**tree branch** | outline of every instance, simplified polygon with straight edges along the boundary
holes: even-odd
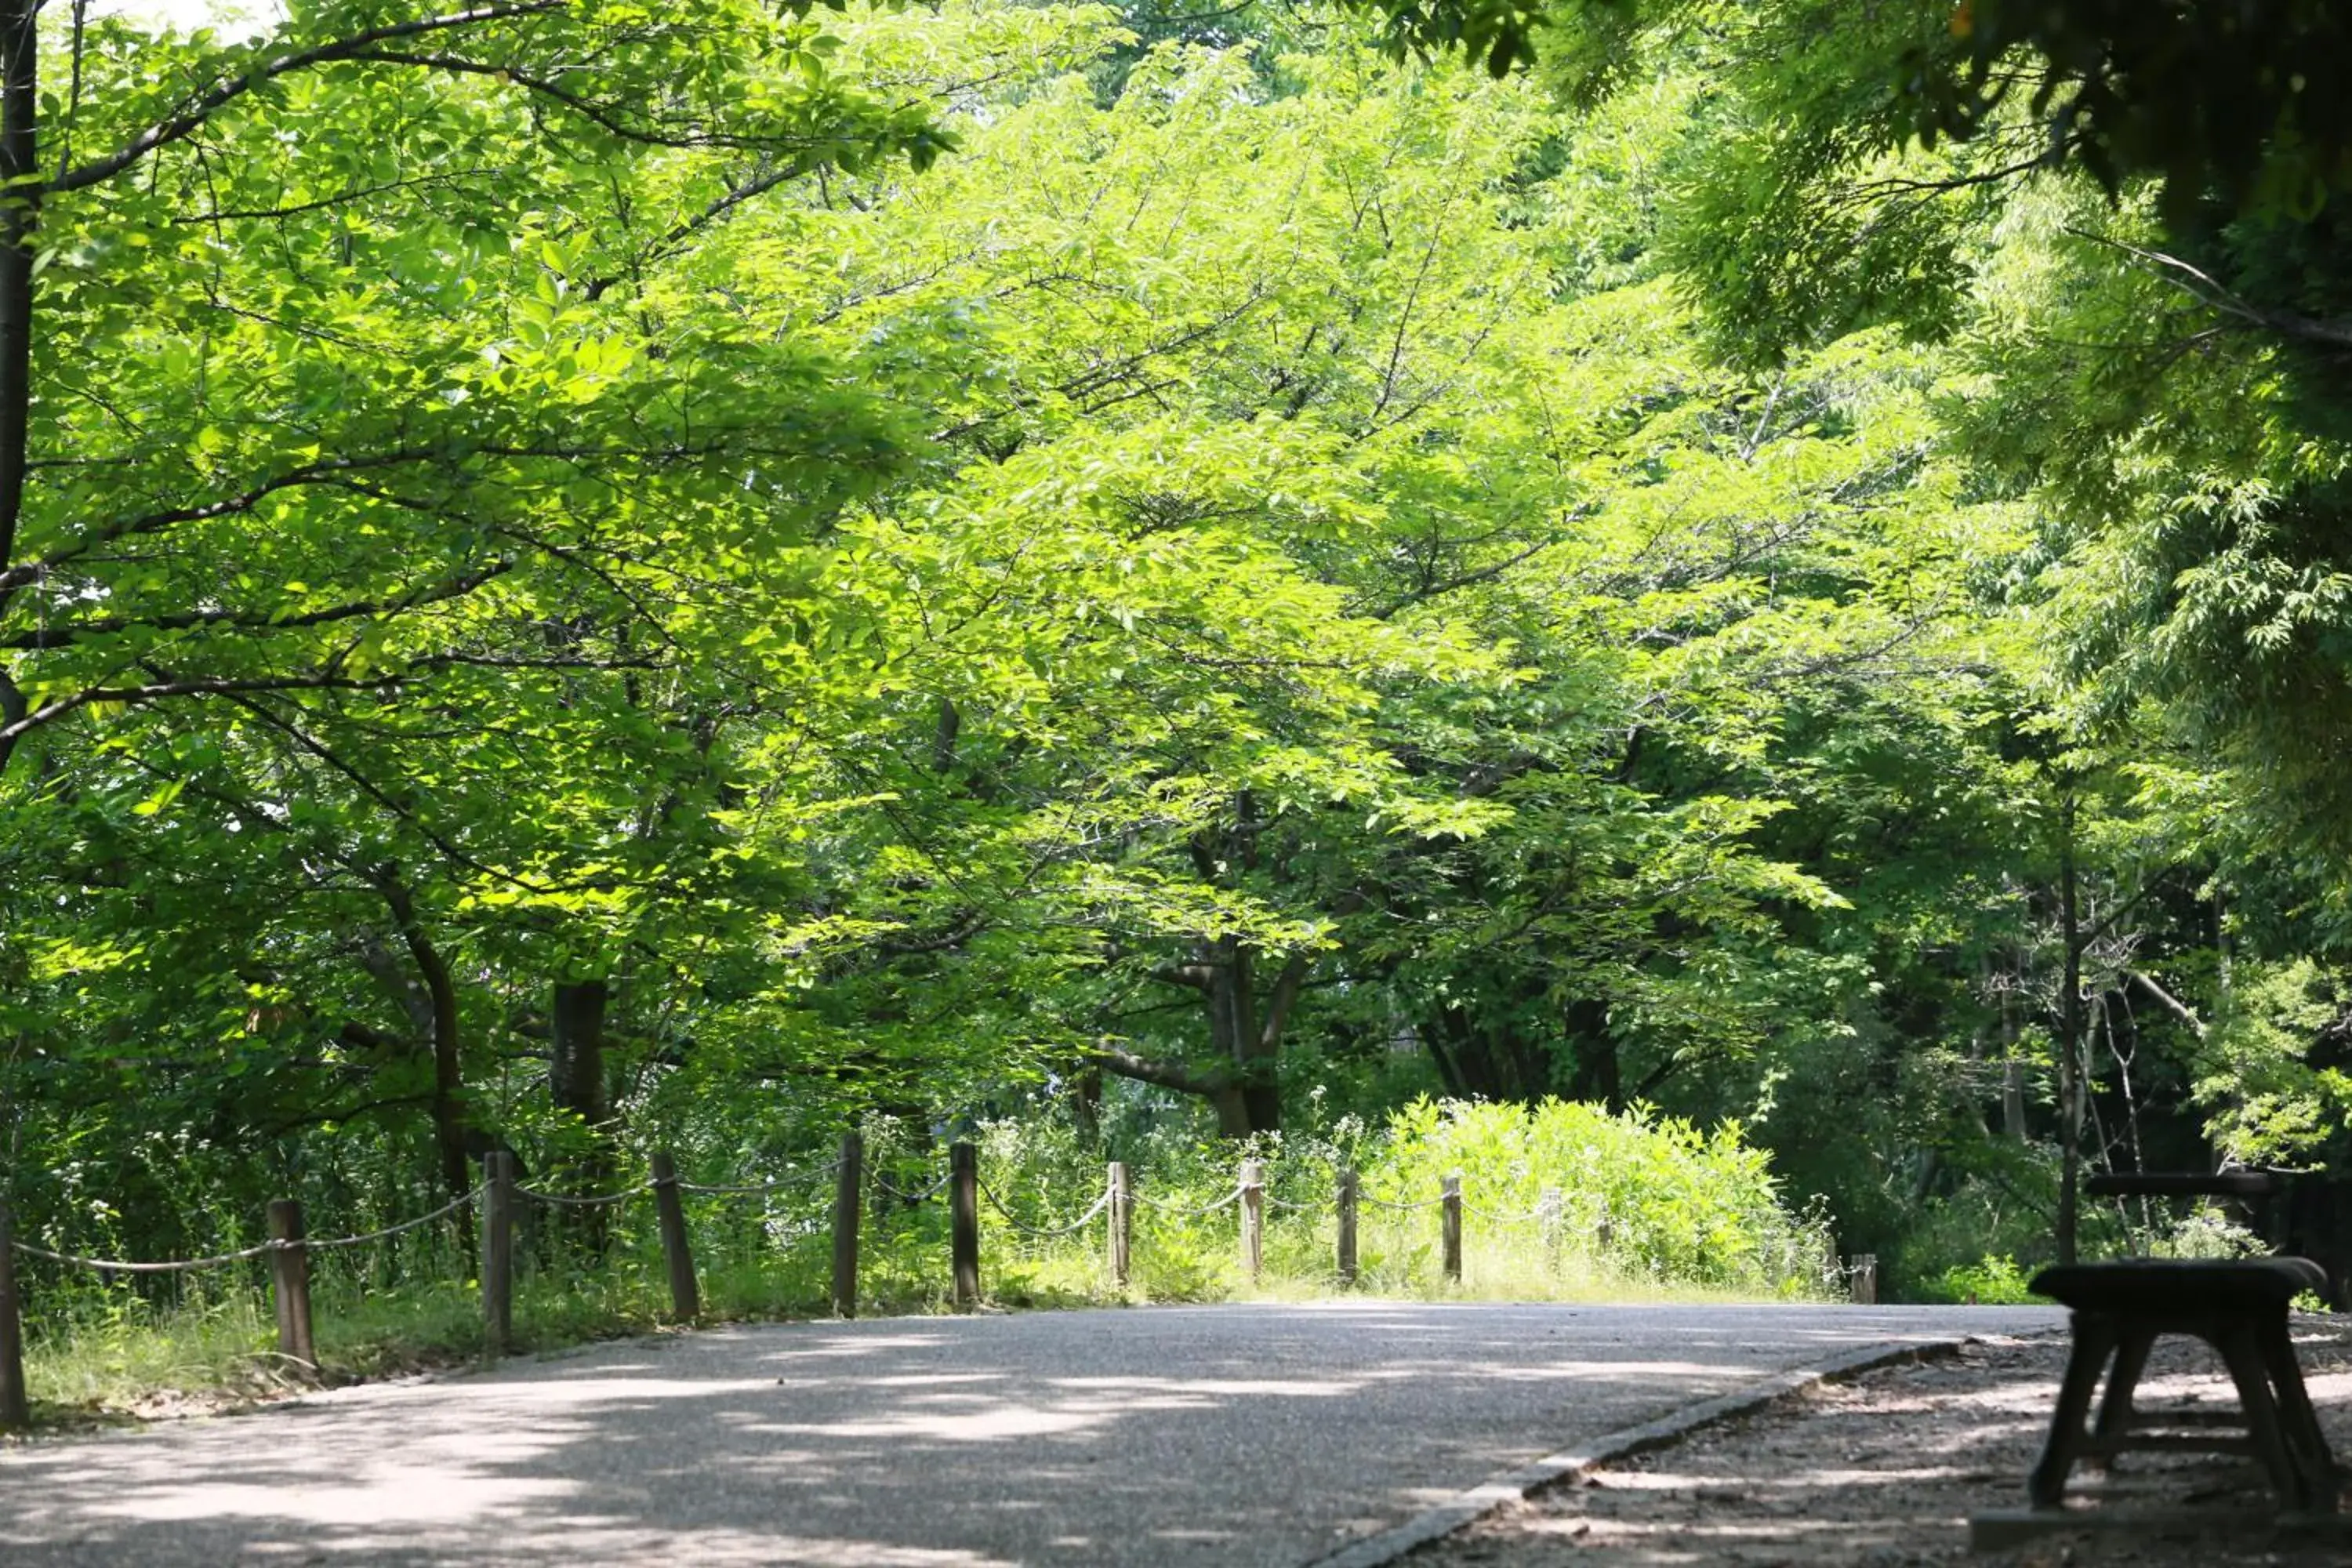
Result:
[[[1151,1061],[1104,1043],[1086,1051],[1083,1058],[1088,1064],[1121,1077],[1188,1094],[1205,1097],[1213,1095],[1230,1086],[1231,1074],[1223,1068],[1193,1069],[1176,1065]]]
[[[401,678],[394,674],[359,679],[316,673],[305,675],[246,679],[209,678],[162,679],[141,686],[89,688],[47,703],[0,729],[0,745],[10,744],[41,725],[92,704],[144,702],[185,696],[222,696],[234,698],[249,694],[299,690],[383,690],[397,687]]]
[[[2147,974],[2136,969],[2126,968],[2120,972],[2127,981],[2137,984],[2166,1011],[2189,1028],[2200,1041],[2207,1037],[2208,1027],[2189,1006],[2173,995]]]
[[[513,569],[512,561],[503,561],[448,582],[437,589],[419,589],[392,600],[359,601],[283,617],[223,609],[207,610],[150,617],[111,617],[56,626],[47,626],[0,638],[0,650],[41,651],[66,647],[84,638],[139,628],[169,631],[212,627],[239,630],[274,631],[316,626],[357,618],[399,613],[425,605],[445,603],[462,596]]]
[[[114,152],[64,171],[41,188],[46,192],[67,192],[99,184],[128,169],[152,153],[194,134],[217,110],[277,79],[325,64],[366,58],[376,46],[395,40],[568,9],[572,0],[520,0],[374,27],[339,40],[281,55],[235,75],[224,75],[173,115],[144,129]]]

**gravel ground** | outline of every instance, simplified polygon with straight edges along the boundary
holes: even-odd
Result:
[[[1784,1564],[1827,1568],[1917,1568],[1966,1562],[1986,1568],[2057,1568],[2057,1564],[2118,1563],[2141,1568],[2315,1567],[2352,1563],[2352,1537],[2324,1542],[2273,1536],[2226,1513],[2267,1501],[2268,1489],[2250,1461],[2202,1455],[2128,1455],[2105,1480],[2078,1469],[2073,1487],[2088,1508],[2189,1508],[2219,1515],[2205,1531],[2057,1536],[1996,1552],[1969,1553],[1966,1519],[1977,1511],[2025,1507],[2023,1479],[2039,1453],[2063,1362],[2062,1337],[1974,1342],[1954,1358],[1884,1370],[1814,1389],[1755,1415],[1704,1430],[1678,1445],[1556,1488],[1405,1559],[1411,1568],[1755,1568]],[[2299,1322],[2295,1337],[2314,1399],[2338,1458],[2352,1458],[2352,1324],[2318,1318]],[[2142,1387],[2142,1407],[2171,1403],[2233,1409],[2235,1396],[2214,1358],[2193,1342],[2162,1341]]]

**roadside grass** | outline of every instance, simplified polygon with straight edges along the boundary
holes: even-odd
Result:
[[[1030,1310],[1214,1302],[1401,1301],[1729,1302],[1813,1298],[1660,1278],[1575,1247],[1550,1257],[1537,1236],[1465,1228],[1464,1280],[1441,1279],[1433,1213],[1362,1225],[1357,1286],[1344,1289],[1335,1274],[1335,1223],[1328,1216],[1269,1215],[1259,1278],[1245,1275],[1230,1206],[1214,1216],[1136,1226],[1129,1286],[1112,1284],[1099,1223],[1082,1235],[1039,1243],[990,1215],[982,1224],[983,1292],[991,1305]],[[278,1352],[270,1297],[256,1277],[195,1276],[161,1300],[124,1285],[87,1288],[48,1303],[29,1298],[26,1371],[37,1427],[72,1429],[235,1409],[298,1394],[318,1384]],[[463,1279],[387,1285],[320,1269],[313,1286],[314,1332],[323,1382],[331,1385],[466,1367],[480,1360],[484,1332],[478,1288]],[[543,1353],[605,1340],[673,1330],[665,1272],[651,1237],[618,1237],[606,1266],[590,1271],[526,1259],[518,1279],[513,1317],[517,1354]],[[700,1259],[701,1323],[800,1321],[828,1316],[829,1250],[814,1237],[766,1254],[733,1249]],[[877,1228],[862,1248],[860,1313],[878,1317],[950,1311],[945,1226],[927,1210],[909,1223]]]
[[[996,1305],[1026,1309],[1255,1300],[1736,1302],[1829,1300],[1839,1285],[1825,1219],[1787,1208],[1762,1157],[1728,1127],[1709,1133],[1673,1120],[1549,1101],[1537,1107],[1416,1103],[1375,1130],[1343,1122],[1329,1135],[1207,1142],[1170,1137],[1125,1146],[1134,1196],[1129,1279],[1116,1284],[1108,1266],[1102,1146],[1067,1131],[1009,1122],[981,1125],[982,1294]],[[26,1270],[27,1379],[39,1420],[65,1426],[234,1407],[310,1387],[304,1370],[279,1355],[263,1265],[248,1260],[210,1273],[128,1277]],[[454,1220],[366,1247],[313,1252],[313,1326],[323,1381],[342,1383],[468,1364],[482,1355],[482,1312],[467,1233]],[[513,1349],[526,1354],[667,1328],[673,1313],[652,1207],[640,1188],[618,1208],[527,1212],[518,1240]],[[741,1163],[720,1152],[698,1162],[711,1187],[685,1200],[705,1323],[803,1320],[829,1314],[832,1193],[821,1169],[779,1184],[725,1187]],[[866,1316],[949,1311],[949,1217],[936,1184],[942,1151],[886,1123],[867,1128],[869,1188],[861,1211],[858,1311]],[[1252,1274],[1240,1252],[1236,1173],[1243,1159],[1262,1162],[1262,1267]],[[1336,1182],[1348,1167],[1361,1173],[1356,1280],[1338,1278]],[[1444,1278],[1436,1195],[1454,1178],[1464,1194],[1463,1278]]]

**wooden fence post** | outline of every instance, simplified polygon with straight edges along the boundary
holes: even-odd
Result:
[[[1462,1239],[1462,1173],[1456,1171],[1443,1177],[1441,1208],[1443,1269],[1446,1281],[1458,1284],[1462,1279],[1463,1266]]]
[[[1124,1289],[1129,1282],[1131,1247],[1131,1194],[1129,1167],[1125,1162],[1109,1162],[1108,1168],[1108,1258],[1113,1288]]]
[[[510,1348],[513,1275],[513,1216],[514,1200],[513,1155],[495,1149],[483,1156],[485,1184],[481,1216],[481,1258],[480,1283],[485,1313],[486,1350],[490,1356],[504,1355]]]
[[[981,1296],[980,1238],[977,1148],[966,1141],[950,1145],[950,1199],[952,1300],[958,1306],[976,1305]]]
[[[690,1321],[700,1316],[698,1286],[674,1160],[667,1151],[656,1151],[650,1157],[651,1178],[656,1203],[658,1229],[673,1304],[674,1318],[681,1321]]]
[[[1360,1177],[1357,1171],[1350,1167],[1339,1170],[1336,1187],[1337,1229],[1337,1268],[1339,1279],[1343,1288],[1352,1288],[1357,1282],[1359,1271],[1358,1252],[1358,1224]]]
[[[1241,1259],[1247,1279],[1254,1283],[1260,1278],[1263,1264],[1264,1193],[1264,1166],[1261,1161],[1248,1160],[1242,1163],[1239,1174],[1240,1240]]]
[[[1555,1275],[1559,1271],[1564,1240],[1564,1194],[1558,1185],[1547,1185],[1540,1190],[1538,1205],[1538,1226],[1544,1249],[1548,1271]]]
[[[0,1200],[0,1431],[22,1431],[30,1426],[29,1402],[24,1371],[22,1349],[21,1306],[15,1275],[12,1218],[7,1205]]]
[[[833,1310],[838,1317],[854,1319],[856,1309],[859,1237],[863,1173],[863,1134],[852,1130],[842,1137],[836,1173],[836,1188],[834,1214],[831,1291]]]
[[[309,1262],[303,1211],[299,1200],[271,1200],[268,1206],[268,1226],[270,1238],[283,1245],[270,1254],[275,1312],[280,1352],[313,1373],[318,1370],[313,1341]]]
[[[1874,1305],[1877,1301],[1876,1270],[1877,1263],[1875,1255],[1865,1254],[1853,1256],[1851,1268],[1851,1295],[1853,1302],[1859,1305]]]

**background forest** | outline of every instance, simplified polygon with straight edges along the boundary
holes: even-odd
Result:
[[[2347,662],[2345,300],[2327,126],[2277,120],[2182,151],[2127,116],[2161,81],[2098,72],[1994,5],[1891,4],[1832,27],[1821,3],[1402,6],[952,4],[882,9],[525,0],[429,19],[377,0],[294,0],[284,21],[193,31],[10,0],[0,163],[14,196],[0,233],[0,1184],[24,1237],[74,1251],[174,1257],[253,1240],[268,1197],[304,1196],[317,1232],[387,1223],[468,1190],[493,1148],[547,1183],[599,1188],[661,1146],[707,1182],[818,1161],[855,1124],[905,1162],[979,1128],[1003,1161],[1197,1172],[1230,1150],[1465,1144],[1486,1101],[1583,1100],[1681,1147],[1763,1150],[1781,1203],[1920,1296],[2084,1248],[2228,1246],[2193,1224],[2075,1201],[2079,1169],[2340,1164],[2347,1135]],[[2310,1179],[2289,1222],[2340,1273],[2352,1220]]]

